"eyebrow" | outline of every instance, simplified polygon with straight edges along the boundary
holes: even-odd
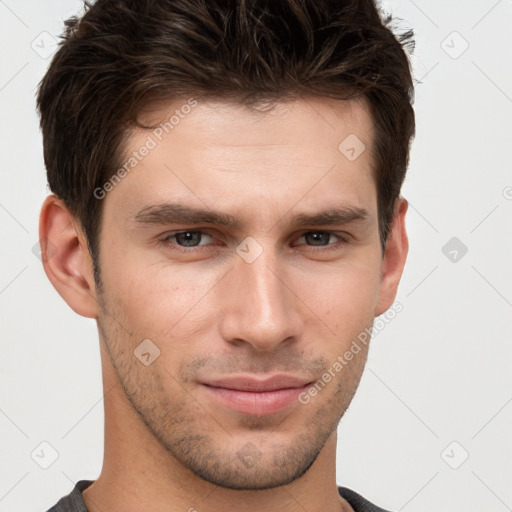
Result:
[[[163,203],[145,206],[134,217],[135,223],[139,225],[153,225],[186,224],[192,225],[207,224],[217,225],[240,230],[244,225],[244,221],[224,212],[192,207],[177,203]],[[287,223],[294,226],[301,227],[312,225],[338,225],[367,220],[370,214],[366,209],[351,205],[344,206],[330,208],[314,213],[302,213],[293,215]]]

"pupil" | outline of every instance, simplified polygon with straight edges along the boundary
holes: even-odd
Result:
[[[196,241],[197,243],[199,242],[198,237],[200,237],[200,233],[184,232],[176,234],[176,238],[179,244],[182,245],[188,246],[192,246],[196,245]],[[185,242],[183,243],[180,242]]]
[[[328,233],[308,233],[305,238],[310,237],[308,241],[313,241],[312,245],[324,245],[328,242],[330,234]]]

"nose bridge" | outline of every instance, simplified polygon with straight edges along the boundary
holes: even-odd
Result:
[[[232,342],[246,342],[258,350],[271,350],[281,343],[289,340],[298,336],[300,328],[296,300],[293,294],[287,287],[284,266],[280,265],[278,256],[269,248],[265,248],[255,260],[241,256],[236,258],[230,277],[228,294],[230,298],[224,311],[223,324],[223,335],[226,340]]]

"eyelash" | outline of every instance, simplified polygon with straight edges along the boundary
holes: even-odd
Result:
[[[213,235],[201,230],[181,230],[179,231],[169,232],[164,237],[159,240],[159,243],[165,247],[185,253],[189,253],[201,248],[207,247],[208,249],[209,245],[190,246],[188,249],[187,246],[181,246],[170,240],[177,235],[185,233],[189,233],[198,234],[202,236],[205,235],[213,238]],[[305,245],[314,252],[319,251],[326,251],[339,248],[340,244],[345,245],[350,242],[349,237],[334,232],[321,230],[315,231],[310,230],[302,233],[299,238],[309,234],[325,234],[332,235],[338,238],[338,242],[321,246],[316,246],[304,244],[297,244],[300,245]]]

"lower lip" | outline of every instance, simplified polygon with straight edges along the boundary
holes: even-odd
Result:
[[[204,385],[203,387],[220,402],[230,408],[242,413],[256,415],[266,415],[276,413],[286,408],[295,402],[298,402],[298,397],[309,385],[309,384],[299,388],[288,388],[262,392],[244,391],[216,387]]]

